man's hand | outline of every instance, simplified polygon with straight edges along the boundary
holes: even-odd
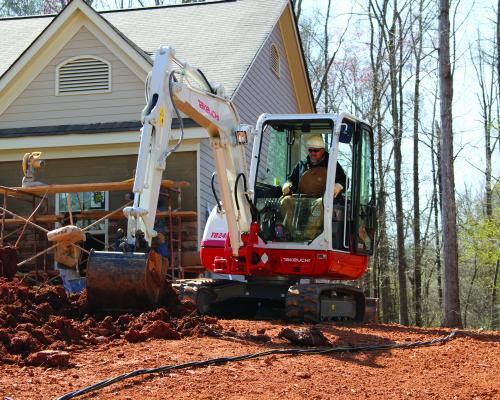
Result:
[[[334,190],[334,198],[336,198],[344,188],[340,183],[335,183]]]
[[[285,182],[282,188],[282,192],[284,196],[287,196],[291,194],[292,184],[291,182]]]

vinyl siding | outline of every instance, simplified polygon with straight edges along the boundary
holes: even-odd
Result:
[[[263,113],[298,113],[298,108],[295,93],[284,46],[280,30],[277,24],[257,55],[252,66],[249,70],[233,98],[243,123],[255,125],[258,117]],[[279,78],[271,71],[271,46],[274,42],[280,53],[281,72]]]
[[[263,113],[298,113],[298,107],[280,29],[277,24],[260,50],[237,91],[234,96],[233,100],[240,115],[241,122],[254,126],[259,116]],[[201,140],[200,152],[200,234],[202,234],[206,222],[207,206],[212,208],[215,204],[211,188],[211,177],[215,167],[211,148],[208,139]],[[280,79],[271,70],[271,43],[276,44],[280,54]],[[246,147],[248,165],[250,169],[250,158],[254,141],[250,138],[249,143]],[[263,152],[267,154],[267,142],[265,137],[262,146]]]
[[[60,52],[28,86],[23,92],[5,111],[0,117],[0,128],[7,128],[103,122],[125,121],[139,119],[140,111],[144,105],[144,83],[122,62],[87,29],[83,26]],[[111,63],[111,92],[98,94],[55,95],[55,72],[58,64],[72,57],[81,55],[95,55]]]

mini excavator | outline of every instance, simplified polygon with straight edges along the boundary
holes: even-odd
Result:
[[[200,257],[211,278],[181,282],[176,286],[194,300],[200,313],[212,313],[236,306],[246,310],[268,304],[282,309],[287,318],[303,321],[346,320],[363,321],[367,301],[361,290],[344,282],[361,278],[367,268],[369,256],[373,254],[375,237],[375,200],[372,128],[365,122],[346,112],[335,114],[261,114],[254,127],[241,124],[237,110],[220,85],[213,85],[200,70],[178,60],[173,48],[161,47],[156,53],[153,67],[146,84],[147,105],[143,111],[141,136],[133,190],[133,205],[124,209],[129,224],[123,252],[92,252],[87,263],[87,295],[91,307],[103,310],[138,310],[160,305],[165,291],[166,261],[156,252],[154,223],[161,181],[168,156],[175,151],[183,137],[182,112],[206,130],[213,153],[215,168],[212,183],[215,204],[207,220],[200,246]],[[311,138],[320,143],[329,157],[322,167],[304,171],[296,188],[285,185],[296,164],[307,158]],[[182,131],[176,146],[168,147],[172,140],[171,123],[175,115]],[[246,150],[252,135],[253,145],[248,169]],[[342,184],[338,181],[339,167],[344,176]],[[312,194],[308,187],[316,188]]]

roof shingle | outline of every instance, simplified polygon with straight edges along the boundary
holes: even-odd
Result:
[[[226,89],[226,93],[230,95],[234,92],[257,53],[277,22],[288,0],[237,0],[231,1],[169,7],[155,7],[139,9],[101,12],[102,17],[145,52],[151,54],[162,45],[174,46],[178,58],[201,69],[209,79],[216,83],[223,83]],[[10,19],[0,20],[0,49],[3,55],[0,59],[0,77],[55,17],[46,17]]]

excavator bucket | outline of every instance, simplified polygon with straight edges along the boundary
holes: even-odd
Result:
[[[159,306],[165,298],[166,286],[166,276],[168,265],[167,260],[154,251],[150,251],[148,254],[92,251],[88,259],[86,275],[86,281],[88,303],[92,311],[123,312],[133,312],[146,310]]]

